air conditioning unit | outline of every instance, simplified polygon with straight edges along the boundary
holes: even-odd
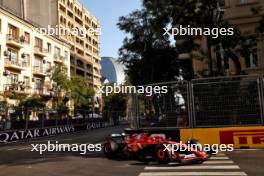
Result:
[[[21,36],[20,39],[20,40],[22,43],[25,42],[26,39],[25,36]]]
[[[46,64],[46,60],[43,60],[43,64]]]
[[[22,58],[26,58],[26,53],[22,53],[21,56]]]

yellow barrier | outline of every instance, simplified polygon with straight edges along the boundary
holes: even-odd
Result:
[[[242,148],[246,147],[251,148],[264,148],[264,126],[257,126],[255,127],[236,127],[214,128],[202,128],[184,129],[180,129],[180,137],[181,141],[185,142],[191,137],[196,139],[203,144],[234,144],[234,148]]]

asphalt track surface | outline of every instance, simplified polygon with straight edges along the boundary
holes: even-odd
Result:
[[[66,144],[96,144],[103,143],[106,136],[110,133],[119,133],[123,131],[126,126],[114,126],[116,127],[111,127],[78,133],[55,136],[47,138],[43,138],[36,140],[0,145],[0,176],[85,176],[158,176],[199,175],[203,176],[210,175],[226,176],[230,175],[245,176],[264,176],[264,150],[236,150],[232,152],[224,153],[220,153],[202,164],[194,165],[180,165],[173,163],[166,165],[160,165],[155,162],[144,163],[139,161],[122,159],[110,160],[104,157],[102,152],[89,152],[85,155],[81,155],[80,152],[46,152],[41,155],[37,152],[32,150],[31,144],[47,144],[48,140],[52,143],[56,142]]]

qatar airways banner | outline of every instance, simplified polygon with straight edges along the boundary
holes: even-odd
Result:
[[[43,137],[58,135],[68,133],[76,132],[86,130],[90,130],[99,128],[103,128],[109,126],[109,124],[104,122],[96,122],[92,123],[79,125],[70,125],[54,127],[45,128],[29,129],[25,130],[7,131],[0,132],[0,143],[4,143],[22,140],[33,139]]]

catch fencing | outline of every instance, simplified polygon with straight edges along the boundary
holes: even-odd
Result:
[[[142,94],[136,94],[132,95],[133,104],[134,106],[133,111],[134,119],[132,124],[136,127],[144,128],[149,127],[185,128],[210,127],[244,126],[257,125],[263,125],[264,99],[263,95],[264,89],[264,80],[263,76],[256,75],[252,76],[238,76],[213,78],[197,79],[189,81],[178,81],[166,83],[154,84],[151,86],[167,86],[167,93],[159,94],[154,94],[151,96],[146,96]]]

